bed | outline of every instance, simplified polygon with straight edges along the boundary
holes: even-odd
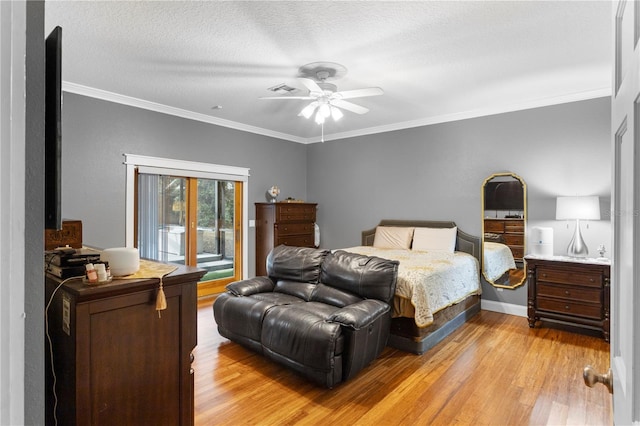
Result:
[[[506,245],[501,243],[485,241],[483,247],[484,248],[483,271],[485,278],[488,282],[497,282],[507,272],[512,269],[516,269],[516,264],[511,249]]]
[[[422,354],[439,342],[480,310],[480,298],[481,290],[479,274],[480,239],[457,229],[455,222],[443,221],[390,220],[382,220],[375,228],[363,231],[361,246],[347,248],[343,250],[382,257],[400,261],[397,286],[389,345],[402,350],[418,354]],[[409,246],[405,248],[383,248],[373,247],[378,227],[411,228],[416,229],[416,239],[408,242]],[[454,234],[450,252],[445,253],[423,247],[412,246],[418,242],[417,232],[434,229],[451,230]],[[407,240],[402,243],[406,246]]]

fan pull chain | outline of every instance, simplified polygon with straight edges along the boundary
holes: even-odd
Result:
[[[324,123],[325,122],[321,123],[321,142],[324,143]]]

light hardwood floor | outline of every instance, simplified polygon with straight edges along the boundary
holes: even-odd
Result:
[[[604,425],[611,424],[611,397],[604,386],[588,388],[583,384],[582,368],[589,363],[602,373],[609,368],[609,345],[600,338],[577,330],[571,331],[549,322],[530,330],[525,318],[483,311],[431,350],[420,356],[386,347],[380,357],[353,379],[330,390],[317,387],[290,371],[220,336],[213,321],[212,299],[199,301],[198,328],[198,346],[194,352],[196,425],[322,425]]]

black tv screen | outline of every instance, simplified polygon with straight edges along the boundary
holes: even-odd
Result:
[[[522,184],[518,181],[494,181],[486,183],[485,187],[485,192],[484,196],[485,210],[508,210],[512,211],[517,210],[524,210],[524,197]]]
[[[62,28],[57,26],[46,39],[45,46],[45,166],[45,229],[61,230],[62,226],[61,205],[62,190],[61,186],[62,132]]]

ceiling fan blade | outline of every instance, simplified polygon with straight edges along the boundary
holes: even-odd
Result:
[[[304,107],[298,115],[299,116],[303,116],[306,118],[310,118],[313,113],[317,107],[319,103],[316,101],[309,103],[305,108]]]
[[[310,92],[310,94],[317,93],[320,95],[324,94],[323,93],[323,89],[313,80],[306,78],[299,78],[299,79],[303,84]]]
[[[372,96],[376,96],[384,94],[384,92],[381,88],[377,87],[370,87],[372,88],[367,88],[351,90],[335,92],[332,96],[332,98],[339,99],[347,99],[352,98]]]
[[[357,114],[363,114],[368,113],[369,109],[353,103],[339,99],[335,99],[331,101],[331,105],[353,112]]]
[[[259,99],[275,99],[294,100],[312,100],[316,99],[315,97],[305,96],[274,96],[272,97],[259,97]]]

